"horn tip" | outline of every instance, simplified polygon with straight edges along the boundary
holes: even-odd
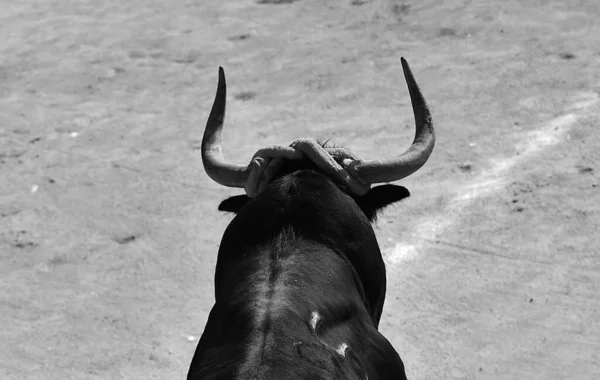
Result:
[[[407,61],[404,57],[401,57],[401,64],[403,69],[405,73],[407,72],[411,72],[410,66],[409,65]]]
[[[223,67],[219,66],[218,75],[218,89],[219,89],[225,86],[225,76]]]

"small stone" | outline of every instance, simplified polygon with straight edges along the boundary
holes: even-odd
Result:
[[[472,163],[470,161],[466,161],[458,165],[459,168],[464,171],[470,171],[472,168]]]
[[[575,54],[574,54],[570,52],[563,52],[559,54],[559,56],[560,58],[568,60],[573,59],[576,57]]]
[[[187,339],[188,342],[195,342],[197,339],[197,337],[193,335],[188,335],[186,339]]]

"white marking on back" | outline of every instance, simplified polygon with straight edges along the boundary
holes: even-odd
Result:
[[[320,316],[317,311],[313,311],[311,314],[310,322],[311,328],[312,328],[315,333],[316,331],[317,325],[320,320]]]
[[[341,343],[339,347],[336,349],[337,353],[344,357],[345,357],[347,349],[348,349],[348,345],[345,343]]]

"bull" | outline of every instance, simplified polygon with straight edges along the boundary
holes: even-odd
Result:
[[[247,166],[228,163],[222,157],[221,146],[226,94],[225,75],[220,67],[217,92],[204,134],[201,148],[203,165],[209,177],[223,186],[245,188],[248,194],[230,197],[219,204],[219,210],[236,213],[222,237],[217,259],[214,281],[215,301],[189,367],[188,380],[232,379],[264,380],[269,379],[406,379],[404,364],[392,345],[378,330],[386,293],[386,273],[383,259],[371,224],[383,208],[409,196],[409,191],[401,186],[386,184],[371,188],[372,184],[396,181],[413,173],[425,164],[433,149],[435,136],[429,109],[406,61],[402,57],[401,62],[411,99],[416,127],[415,139],[409,149],[395,157],[371,161],[359,159],[348,150],[323,145],[319,146],[337,166],[363,186],[363,191],[353,191],[342,179],[323,170],[321,165],[307,155],[279,162],[259,191],[248,191],[248,182],[257,163],[253,161]]]

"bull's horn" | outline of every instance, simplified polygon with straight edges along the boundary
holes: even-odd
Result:
[[[226,83],[223,68],[219,66],[219,80],[215,98],[207,123],[204,133],[201,148],[202,160],[204,168],[209,177],[219,184],[230,187],[237,187],[244,188],[249,171],[247,166],[232,164],[225,161],[223,157],[221,148],[223,124],[225,114],[226,98]]]
[[[416,131],[414,140],[410,148],[400,155],[396,157],[388,159],[367,161],[354,161],[346,168],[351,172],[353,176],[366,184],[370,184],[395,181],[411,175],[419,169],[425,164],[432,152],[435,142],[435,133],[431,115],[429,109],[420,89],[415,80],[408,64],[404,58],[401,59],[404,74],[410,94],[416,127]]]

